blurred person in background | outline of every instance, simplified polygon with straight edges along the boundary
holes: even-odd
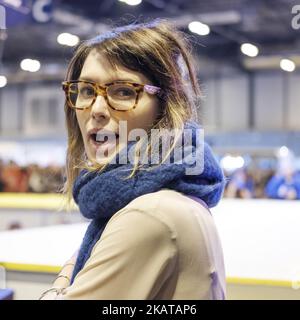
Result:
[[[246,168],[243,168],[236,170],[229,179],[226,190],[226,197],[235,198],[252,198],[254,195],[255,190],[254,189],[254,181],[252,177],[249,173]]]
[[[265,193],[265,188],[268,182],[275,173],[275,170],[273,169],[267,168],[261,169],[263,168],[258,168],[253,172],[252,176],[254,181],[255,188],[254,186],[255,192],[254,198],[267,198],[266,194]]]
[[[2,174],[4,166],[3,162],[0,158],[0,192],[3,192],[4,190],[4,182],[2,176]]]
[[[28,180],[29,190],[30,192],[39,193],[47,192],[46,184],[47,182],[44,178],[43,180],[42,168],[41,168],[36,164],[32,164],[28,167],[29,175],[29,182]]]
[[[36,164],[30,164],[27,166],[21,166],[17,165],[14,161],[10,161],[6,166],[1,160],[0,165],[0,192],[22,192],[45,193],[52,192],[56,193],[60,191],[63,180],[63,168],[57,165],[50,165],[45,168],[43,168]]]
[[[299,174],[290,166],[286,166],[285,168],[281,168],[268,182],[266,186],[265,191],[266,195],[270,198],[277,199],[282,199],[295,200],[300,199],[300,183]]]
[[[3,166],[2,173],[2,182],[4,186],[3,189],[4,192],[27,192],[28,190],[28,173],[26,168],[18,166],[13,160],[10,160],[8,164]]]

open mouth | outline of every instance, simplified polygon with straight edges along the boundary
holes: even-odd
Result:
[[[112,133],[98,131],[100,132],[94,132],[89,134],[89,138],[93,143],[94,144],[98,146],[111,143],[112,144],[119,138],[119,134],[111,132]]]

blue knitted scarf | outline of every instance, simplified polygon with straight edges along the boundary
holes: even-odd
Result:
[[[121,209],[134,199],[145,194],[155,192],[163,188],[173,189],[187,195],[199,198],[205,202],[209,208],[216,205],[222,196],[224,190],[225,182],[224,174],[207,143],[202,141],[202,157],[204,164],[203,170],[200,174],[186,175],[186,168],[192,166],[183,160],[181,163],[175,162],[173,156],[169,162],[153,168],[149,171],[143,170],[139,170],[132,179],[122,180],[131,172],[127,170],[133,167],[133,163],[121,164],[117,161],[108,165],[103,172],[90,172],[85,169],[80,172],[74,184],[73,191],[73,196],[75,201],[78,205],[81,213],[87,218],[92,220],[89,225],[83,239],[71,279],[71,285],[76,275],[83,267],[90,255],[93,247],[100,238],[103,231],[108,221],[117,211]],[[195,154],[196,146],[196,136],[200,127],[195,121],[187,121],[184,128],[191,129],[192,133],[192,146],[183,146],[189,150],[185,154],[185,158]],[[127,149],[131,148],[134,142],[127,143]],[[119,160],[119,153],[115,158]]]

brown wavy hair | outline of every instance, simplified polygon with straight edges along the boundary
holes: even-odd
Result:
[[[111,31],[98,35],[91,39],[82,41],[77,47],[67,69],[66,80],[78,80],[86,58],[92,49],[96,49],[105,56],[113,68],[117,65],[122,65],[132,70],[142,73],[156,85],[162,88],[164,95],[159,97],[160,101],[160,114],[151,128],[174,130],[179,133],[183,128],[184,122],[190,119],[198,121],[197,113],[198,103],[201,92],[197,77],[196,65],[192,51],[192,42],[187,34],[177,29],[175,25],[166,19],[155,19],[148,22],[139,23],[135,22],[125,25],[112,27]],[[103,170],[105,165],[86,167],[84,156],[84,146],[83,141],[74,110],[69,107],[65,100],[66,125],[68,136],[68,142],[66,162],[66,180],[62,191],[67,194],[68,201],[72,200],[72,190],[73,184],[81,168],[87,168],[91,170]],[[136,162],[129,178],[131,178],[139,167]],[[176,141],[175,137],[168,154],[173,150]],[[147,150],[151,150],[149,144]]]

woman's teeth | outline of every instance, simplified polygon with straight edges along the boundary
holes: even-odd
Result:
[[[95,143],[100,144],[107,142],[109,139],[108,135],[103,135],[94,133],[90,135],[91,138]],[[115,136],[115,139],[118,139],[119,135],[117,133]],[[111,140],[113,141],[112,137]]]

